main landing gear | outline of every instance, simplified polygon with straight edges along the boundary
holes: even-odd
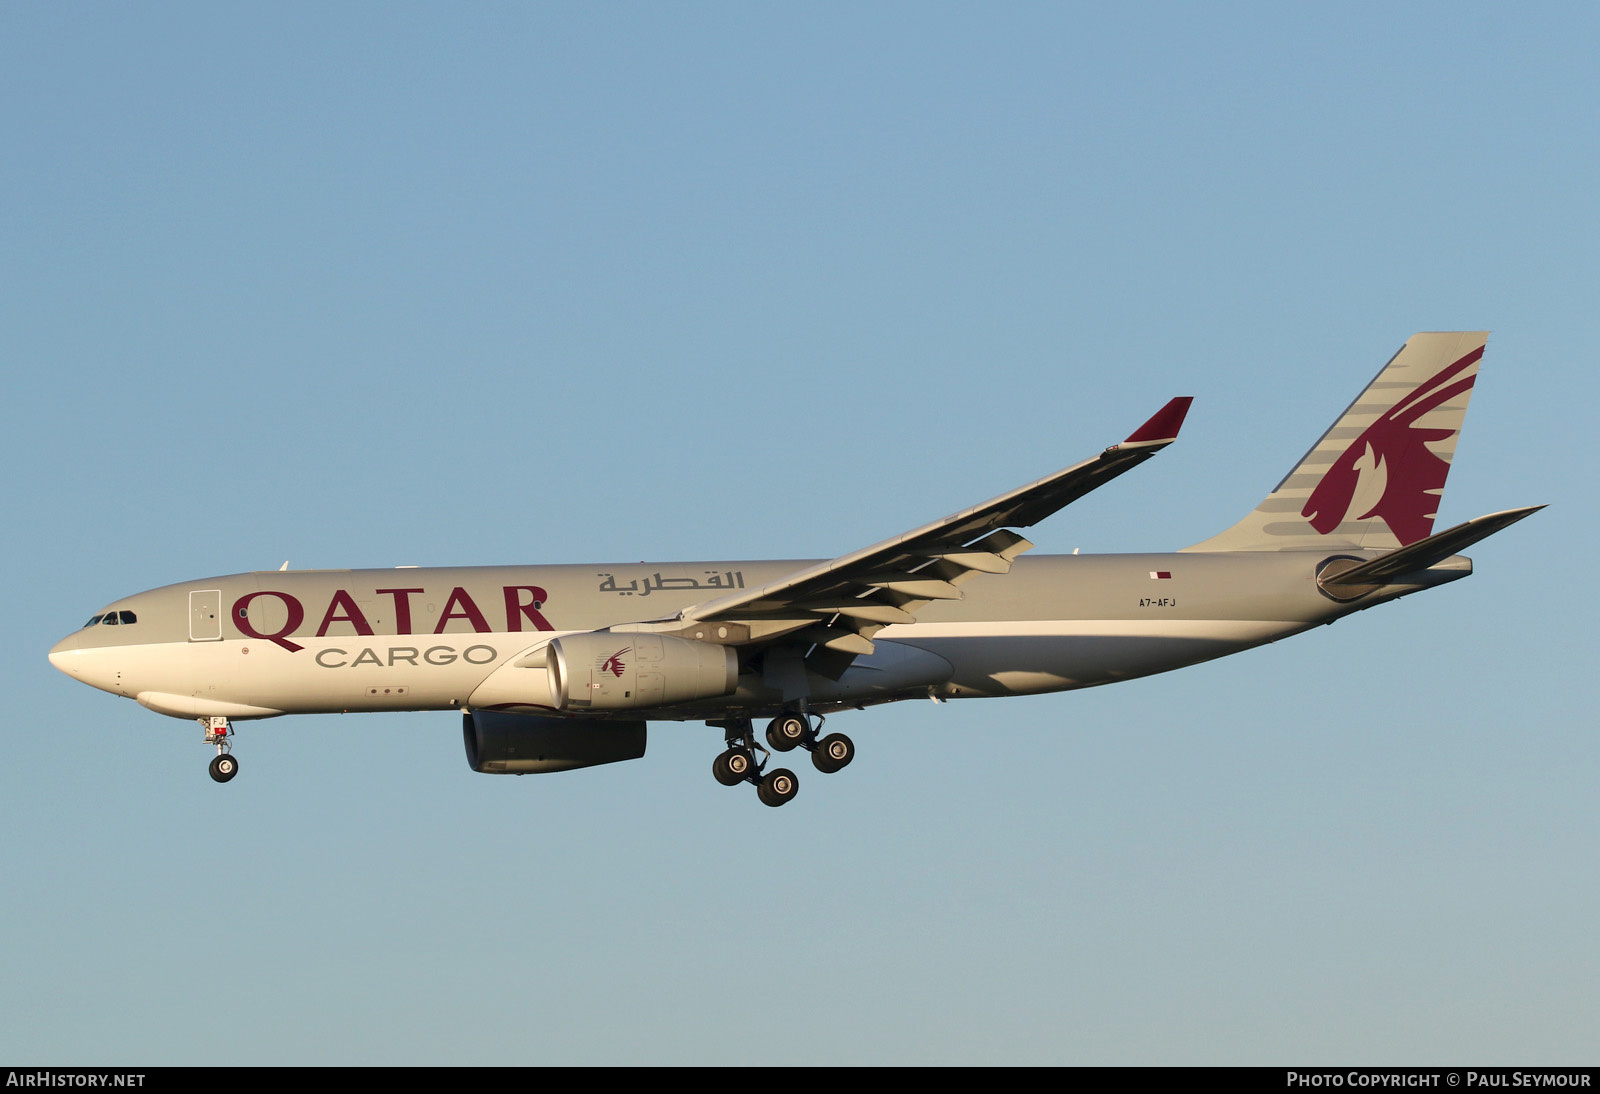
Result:
[[[216,746],[217,755],[209,764],[209,772],[212,779],[219,783],[225,783],[234,778],[238,770],[237,760],[231,754],[231,743],[230,738],[234,735],[231,726],[226,717],[203,717],[198,719],[205,730],[205,742]]]
[[[819,739],[815,735],[823,720],[818,716],[815,727],[807,715],[790,713],[774,718],[766,730],[766,738],[775,751],[786,752],[800,746],[810,751],[813,764],[821,773],[830,774],[841,770],[853,760],[855,753],[853,742],[845,734],[833,733]]]
[[[769,807],[781,806],[793,798],[798,791],[798,779],[792,771],[782,768],[766,771],[766,763],[770,753],[756,743],[750,719],[735,719],[717,724],[724,728],[727,747],[713,762],[713,775],[721,785],[733,786],[745,781],[756,785],[759,799]],[[811,752],[813,765],[822,773],[833,773],[848,765],[855,756],[854,745],[846,735],[836,733],[817,739],[816,728],[822,723],[803,714],[784,714],[772,720],[766,731],[766,738],[773,751],[786,752],[802,746]]]
[[[768,751],[756,744],[749,719],[736,719],[720,724],[724,728],[727,747],[713,762],[713,775],[721,785],[733,786],[745,781],[756,785],[759,799],[768,806],[781,806],[793,798],[798,788],[798,781],[793,772],[786,769],[764,770]],[[764,758],[758,761],[755,754],[759,751]]]

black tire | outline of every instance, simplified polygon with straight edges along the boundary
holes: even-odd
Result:
[[[788,752],[803,743],[810,730],[809,722],[803,715],[785,714],[773,719],[766,730],[766,738],[773,749],[780,752]]]
[[[834,733],[827,736],[818,742],[812,753],[813,765],[821,772],[830,774],[838,771],[849,765],[855,754],[853,742],[842,733]]]
[[[758,797],[765,804],[772,807],[778,807],[793,799],[798,789],[798,781],[793,772],[786,769],[777,769],[768,773],[758,785]]]
[[[749,752],[742,748],[730,748],[717,757],[713,765],[713,774],[719,783],[726,786],[734,786],[744,781],[753,768],[753,758]]]
[[[220,754],[211,761],[209,768],[209,772],[212,779],[219,783],[225,783],[234,778],[238,770],[237,761],[229,754]]]

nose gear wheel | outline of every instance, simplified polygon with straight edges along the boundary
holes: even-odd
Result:
[[[204,739],[207,744],[216,746],[217,754],[209,766],[210,777],[218,783],[226,783],[235,777],[238,772],[238,763],[236,758],[231,755],[231,739],[234,733],[227,717],[203,717],[198,719],[204,729]]]

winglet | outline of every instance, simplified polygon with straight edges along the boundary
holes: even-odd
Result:
[[[1148,445],[1170,443],[1176,439],[1192,402],[1192,397],[1176,397],[1170,401],[1124,441],[1123,445],[1141,444]]]

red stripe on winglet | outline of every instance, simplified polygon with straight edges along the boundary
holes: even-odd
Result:
[[[1163,440],[1171,440],[1176,438],[1192,402],[1192,397],[1177,397],[1170,401],[1122,443],[1147,442]]]

